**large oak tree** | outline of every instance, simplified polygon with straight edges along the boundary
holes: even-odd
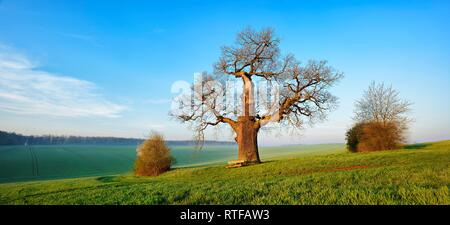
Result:
[[[238,160],[242,160],[248,163],[260,163],[258,149],[258,133],[262,127],[271,122],[278,123],[283,127],[291,125],[295,128],[302,128],[306,121],[315,121],[325,118],[327,112],[336,106],[337,99],[327,90],[341,78],[342,74],[329,66],[326,61],[310,61],[305,65],[301,65],[292,54],[281,56],[279,47],[280,41],[274,34],[273,30],[269,28],[258,31],[248,28],[238,34],[235,45],[222,47],[222,53],[220,59],[214,66],[214,74],[204,73],[199,80],[192,87],[192,92],[184,97],[188,98],[180,101],[181,107],[185,109],[172,115],[184,122],[188,122],[195,131],[197,139],[203,140],[205,128],[222,124],[228,124],[235,133],[238,146]],[[236,79],[242,82],[242,93],[240,93],[240,100],[234,105],[227,104],[225,99],[233,95],[228,88],[222,88],[229,79]],[[274,91],[262,98],[255,99],[255,83],[262,80],[269,82],[268,88]]]

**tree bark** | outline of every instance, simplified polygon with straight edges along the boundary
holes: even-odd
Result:
[[[257,137],[259,128],[255,127],[255,121],[256,121],[254,116],[238,116],[238,121],[236,129],[236,141],[238,145],[238,160],[243,160],[247,164],[255,164],[260,163],[258,148]]]
[[[257,136],[259,129],[256,125],[256,119],[254,115],[255,109],[253,91],[253,83],[250,76],[243,75],[242,77],[244,85],[243,86],[243,116],[238,116],[237,126],[235,130],[236,134],[236,141],[238,145],[238,160],[243,160],[247,164],[255,164],[260,163],[260,160],[258,150]]]

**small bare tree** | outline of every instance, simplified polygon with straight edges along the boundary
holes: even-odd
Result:
[[[399,96],[399,92],[395,90],[392,86],[387,86],[383,83],[379,84],[372,82],[362,98],[356,102],[355,118],[354,119],[359,122],[377,122],[385,124],[390,123],[396,123],[400,127],[406,129],[411,119],[406,115],[410,110],[412,103],[406,100],[402,100]]]
[[[275,122],[285,125],[290,125],[296,128],[301,128],[304,124],[305,117],[312,121],[324,119],[327,112],[336,106],[337,100],[327,89],[332,86],[341,78],[342,74],[336,71],[324,61],[311,61],[302,67],[292,54],[281,57],[279,46],[280,40],[275,37],[272,29],[264,29],[258,32],[249,28],[237,34],[236,45],[223,47],[219,62],[214,65],[214,75],[204,73],[199,81],[192,86],[192,92],[179,100],[181,107],[186,110],[172,114],[181,121],[190,123],[195,132],[198,140],[204,140],[204,132],[208,127],[223,124],[228,124],[236,134],[236,141],[238,145],[238,160],[242,160],[248,163],[260,163],[258,150],[257,137],[260,128],[271,122]],[[231,77],[243,81],[241,99],[236,105],[229,105],[224,99],[234,97],[228,88],[221,88]],[[254,82],[263,80],[268,82],[271,90],[277,90],[275,95],[267,94],[256,103]]]
[[[385,86],[384,83],[378,84],[372,82],[367,91],[366,90],[362,99],[358,100],[355,105],[356,106],[354,119],[356,123],[352,128],[347,131],[347,144],[350,151],[365,151],[388,150],[397,148],[406,141],[406,132],[411,121],[407,114],[410,110],[411,103],[405,100],[400,99],[399,92],[392,88],[392,86]]]

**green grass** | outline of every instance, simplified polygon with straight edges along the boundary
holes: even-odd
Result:
[[[53,145],[51,146],[0,146],[0,183],[12,182],[84,177],[89,176],[102,176],[120,174],[126,173],[132,171],[136,153],[136,146],[71,146],[63,145],[57,146]],[[197,150],[192,146],[176,146],[171,148],[176,161],[175,167],[188,167],[218,164],[237,158],[237,151],[234,146],[207,146],[202,150]],[[304,145],[306,146],[274,147],[261,148],[261,153],[264,159],[270,159],[290,155],[327,153],[331,151],[343,151],[343,145]]]
[[[227,170],[223,165],[176,169],[155,178],[140,178],[125,174],[121,175],[47,181],[0,184],[0,204],[7,204],[450,204],[450,141],[412,145],[401,150],[366,153],[337,153],[313,155],[300,155],[283,159],[269,160],[259,165]]]

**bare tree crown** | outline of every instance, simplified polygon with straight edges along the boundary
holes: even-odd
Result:
[[[237,77],[241,77],[244,75],[250,76],[254,75],[269,78],[278,74],[283,70],[280,66],[279,58],[280,56],[280,51],[278,46],[280,41],[279,39],[274,37],[273,29],[269,28],[258,32],[248,28],[237,35],[236,46],[226,46],[222,47],[222,55],[219,61],[215,66],[215,72],[219,74],[229,74]]]
[[[407,116],[407,114],[410,110],[411,102],[403,100],[399,97],[399,92],[395,90],[392,86],[387,86],[383,83],[379,84],[372,82],[368,89],[365,91],[364,95],[361,99],[356,102],[355,120],[359,122],[379,122],[383,123],[394,122],[403,125],[411,121]]]
[[[324,61],[310,61],[302,67],[292,54],[281,56],[279,46],[280,41],[274,34],[274,30],[270,28],[259,31],[248,28],[237,34],[236,45],[222,47],[222,54],[219,60],[214,66],[214,74],[203,73],[200,81],[194,83],[191,91],[184,99],[179,99],[186,107],[174,116],[183,122],[190,122],[191,126],[196,132],[197,139],[202,140],[204,135],[204,130],[210,126],[215,126],[222,123],[229,124],[235,132],[239,117],[248,116],[254,121],[254,129],[258,130],[270,122],[278,122],[298,128],[303,127],[305,118],[312,122],[326,118],[326,112],[334,108],[337,103],[337,98],[328,91],[343,75],[330,66]],[[231,105],[227,103],[226,98],[237,98],[235,93],[231,93],[226,82],[236,79],[242,81],[242,93],[238,93],[240,100]],[[266,81],[267,85],[255,90],[254,84],[259,81]]]

